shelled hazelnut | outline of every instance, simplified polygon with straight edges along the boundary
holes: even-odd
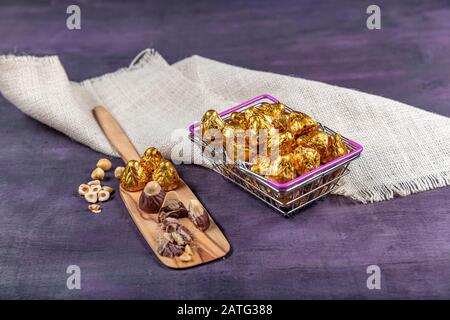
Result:
[[[78,188],[78,194],[84,197],[87,202],[90,203],[88,207],[89,210],[94,213],[100,213],[102,209],[99,204],[97,204],[98,201],[103,202],[109,200],[111,195],[114,191],[113,187],[102,185],[101,180],[105,178],[105,171],[111,169],[112,165],[108,159],[103,158],[98,161],[96,167],[91,174],[91,181],[81,184]]]
[[[96,213],[96,214],[101,213],[102,209],[101,211],[101,206],[97,204],[90,204],[88,207],[88,208],[91,212]]]
[[[96,166],[98,166],[96,167],[103,169],[101,170],[107,171],[111,169],[112,165],[111,161],[107,159],[103,158],[99,160],[98,161]]]
[[[93,170],[91,174],[91,178],[95,180],[102,180],[104,178],[105,174],[104,170],[100,168],[97,168]]]
[[[90,188],[90,192],[98,193],[101,189],[102,188],[101,185],[91,185]]]
[[[83,196],[90,191],[90,186],[86,184],[81,184],[78,189],[78,191],[79,195]]]
[[[125,168],[121,166],[119,166],[115,168],[114,172],[114,176],[118,179],[120,179],[122,176],[125,170]]]
[[[107,201],[110,197],[110,193],[108,191],[104,190],[100,190],[97,195],[98,195],[98,200],[102,202],[103,202]]]
[[[93,192],[89,192],[84,195],[84,196],[87,202],[88,201],[90,203],[96,203],[98,199],[97,193]]]
[[[108,186],[102,186],[102,190],[104,190],[110,193],[111,195],[114,191],[114,189],[112,187]]]

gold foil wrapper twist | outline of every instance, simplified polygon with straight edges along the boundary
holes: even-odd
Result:
[[[166,160],[162,160],[154,171],[152,176],[152,180],[158,182],[163,190],[167,192],[175,189],[178,187],[180,180],[179,176],[175,168],[172,163]]]
[[[305,134],[309,132],[316,131],[318,127],[318,124],[314,119],[307,115],[302,113],[296,112],[294,112],[290,114],[289,130],[295,137]]]
[[[319,152],[315,149],[301,146],[298,146],[294,151],[293,155],[295,168],[297,173],[299,176],[304,174],[320,166],[320,156]]]
[[[326,160],[330,161],[344,155],[348,153],[349,151],[342,138],[338,133],[335,134],[329,137],[328,155],[328,159]]]
[[[203,116],[201,120],[201,129],[202,135],[205,140],[210,142],[216,140],[217,136],[223,129],[225,125],[225,122],[215,110],[208,110]]]
[[[293,136],[292,133],[288,132],[283,132],[285,133],[274,134],[270,135],[268,139],[268,146],[269,152],[271,151],[272,153],[277,152],[282,155],[284,155],[288,154],[292,152],[295,145],[295,141]]]
[[[139,161],[135,160],[129,160],[124,172],[121,178],[121,182],[120,184],[122,188],[128,191],[132,192],[142,190],[150,179],[146,172],[146,170],[140,165]]]
[[[328,136],[325,131],[318,131],[311,134],[304,136],[302,141],[300,143],[299,139],[302,139],[302,137],[296,140],[298,144],[304,146],[315,149],[319,152],[321,161],[322,163],[326,163],[328,158],[328,149],[329,145]]]
[[[144,169],[150,178],[156,168],[162,160],[163,158],[161,154],[156,147],[148,147],[142,156],[140,160],[140,164]]]
[[[288,155],[276,157],[278,158],[270,164],[268,172],[268,178],[280,183],[284,183],[292,180],[297,177],[296,171],[295,169],[293,156],[289,153]]]

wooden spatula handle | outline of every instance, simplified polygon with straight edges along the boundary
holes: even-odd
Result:
[[[102,106],[98,106],[93,109],[93,112],[97,120],[105,135],[108,139],[111,144],[120,155],[125,163],[131,160],[139,160],[139,154],[129,139],[127,135],[113,116],[106,108]]]

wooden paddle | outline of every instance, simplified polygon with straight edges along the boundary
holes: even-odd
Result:
[[[146,219],[142,218],[140,209],[138,205],[141,191],[135,192],[130,192],[120,188],[120,195],[137,227],[149,245],[163,264],[171,268],[180,269],[192,267],[199,265],[224,257],[230,251],[230,245],[225,237],[210,215],[210,227],[204,232],[198,230],[188,218],[180,219],[180,223],[187,227],[193,236],[194,240],[192,245],[194,253],[193,259],[188,262],[184,262],[177,258],[172,259],[161,256],[156,252],[159,245],[159,240],[163,234],[158,222],[157,214],[149,215],[151,219]],[[139,154],[119,124],[109,112],[104,107],[100,106],[93,109],[95,117],[110,142],[120,155],[125,163],[131,160],[139,160]],[[178,194],[180,199],[187,208],[191,199],[198,199],[185,182],[181,180],[179,187],[175,190]]]

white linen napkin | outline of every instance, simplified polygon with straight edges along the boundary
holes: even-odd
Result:
[[[363,145],[365,149],[360,158],[350,165],[351,172],[333,193],[343,195],[364,203],[391,199],[397,195],[402,196],[443,186],[450,185],[450,119],[405,104],[381,97],[314,81],[232,66],[194,55],[171,66],[155,51],[148,49],[130,67],[121,69],[109,74],[79,82],[70,82],[58,57],[0,56],[0,91],[4,97],[28,115],[62,132],[77,141],[105,154],[117,155],[103,134],[92,114],[92,108],[98,105],[106,106],[117,119],[139,151],[143,152],[147,146],[157,146],[165,157],[170,157],[173,146],[180,146],[180,141],[173,135],[174,129],[185,129],[208,109],[223,110],[263,93],[272,94],[292,108],[309,114],[322,123]],[[193,156],[198,160],[199,155],[196,151]],[[190,144],[185,138],[181,144]],[[186,138],[187,130],[180,134]]]

